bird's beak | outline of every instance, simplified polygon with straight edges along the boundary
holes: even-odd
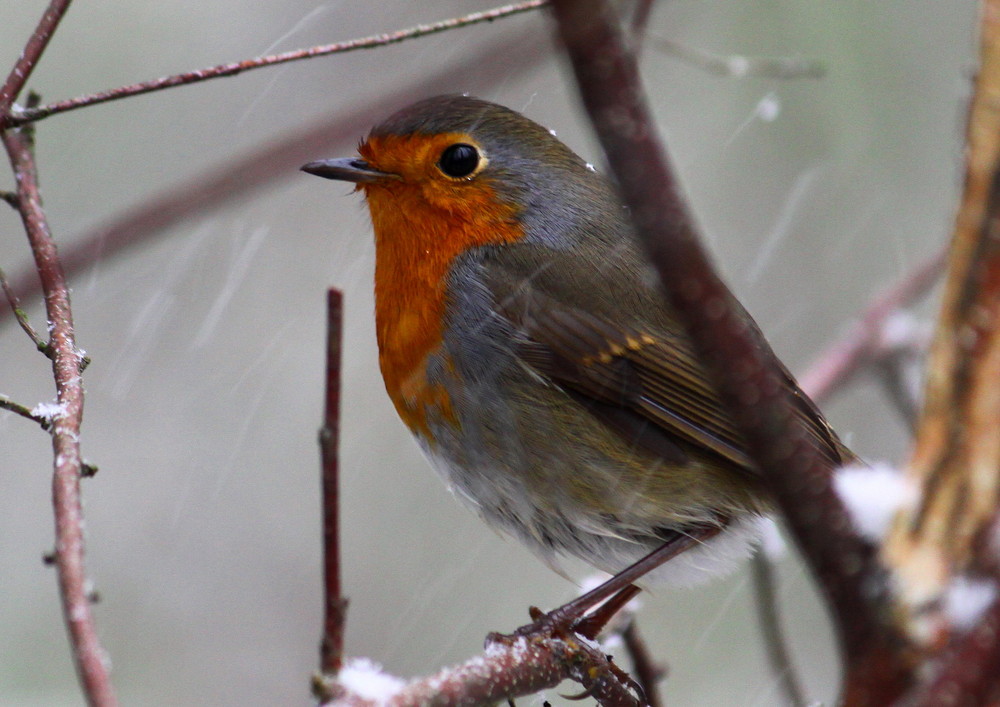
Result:
[[[363,159],[355,158],[338,158],[311,162],[304,165],[300,168],[304,172],[325,178],[352,182],[360,184],[382,181],[388,179],[399,179],[398,175],[377,170],[373,168]]]

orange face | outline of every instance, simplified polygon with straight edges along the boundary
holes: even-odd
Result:
[[[454,258],[474,247],[520,241],[523,237],[514,205],[500,202],[488,178],[489,157],[470,135],[456,133],[371,136],[358,150],[370,167],[391,177],[358,183],[369,205],[376,240],[376,324],[382,373],[388,392],[403,420],[415,431],[426,431],[426,418],[429,406],[449,414],[446,397],[440,387],[429,385],[423,377],[428,355],[439,352],[447,300],[447,277]],[[446,152],[457,145],[475,148],[475,168],[462,176],[449,176]],[[463,163],[463,171],[474,164],[466,159]]]

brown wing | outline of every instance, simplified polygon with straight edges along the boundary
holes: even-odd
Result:
[[[525,363],[538,373],[563,387],[577,401],[631,443],[670,460],[683,460],[685,443],[713,452],[742,469],[753,470],[742,439],[711,386],[686,337],[675,326],[655,292],[650,293],[620,268],[595,266],[575,270],[568,282],[550,267],[533,261],[538,251],[530,249],[519,258],[503,258],[488,264],[489,282],[503,313],[519,332],[518,351]],[[835,463],[842,463],[850,453],[844,448],[813,403],[803,394],[788,371],[781,369],[786,384],[795,396],[798,412],[818,446]],[[656,315],[633,315],[629,308],[647,311],[652,307]],[[576,305],[563,287],[568,285],[580,303]],[[560,263],[565,266],[564,252],[560,252]]]

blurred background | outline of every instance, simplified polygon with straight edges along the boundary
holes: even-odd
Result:
[[[369,125],[416,97],[463,90],[510,106],[543,123],[595,165],[603,161],[580,111],[545,14],[533,13],[378,49],[292,64],[53,117],[38,124],[37,147],[45,203],[56,238],[66,247],[129,208],[186,185],[254,150],[325,122],[336,129],[316,153],[273,160],[274,181],[219,209],[201,210],[126,253],[104,256],[71,277],[79,344],[91,355],[82,450],[101,472],[84,484],[89,573],[102,599],[95,612],[122,704],[300,705],[309,701],[309,674],[316,668],[321,609],[318,429],[322,403],[325,289],[334,284],[346,294],[342,451],[344,580],[349,597],[347,652],[371,657],[401,677],[424,674],[479,652],[485,633],[524,624],[528,605],[555,606],[579,591],[516,544],[493,533],[448,495],[391,409],[377,370],[371,295],[373,250],[367,213],[349,187],[301,175],[294,168],[308,159],[350,155]],[[811,58],[826,66],[823,79],[725,78],[663,52],[650,37],[641,62],[649,95],[720,267],[791,369],[800,374],[876,293],[937,249],[949,230],[959,184],[964,108],[974,70],[976,5],[970,0],[725,1],[661,0],[652,11],[650,34],[712,53]],[[387,31],[491,7],[488,2],[174,2],[93,0],[72,7],[29,86],[52,100],[227,61]],[[41,563],[52,544],[50,439],[30,423],[0,411],[0,704],[23,707],[81,704],[65,638],[53,570]],[[671,668],[665,692],[671,705],[778,705],[774,679],[767,672],[746,571],[697,591],[663,590],[644,596],[640,624],[655,656]],[[793,654],[812,699],[833,702],[839,670],[826,618],[803,567],[790,555],[779,563],[779,593]],[[901,460],[908,445],[905,429],[875,384],[863,380],[825,405],[832,423],[858,452],[871,460]],[[54,397],[50,367],[8,317],[0,330],[0,391],[29,406]],[[44,8],[43,0],[7,0],[0,29],[0,66],[9,68]],[[30,266],[30,255],[15,212],[0,208],[0,265],[14,278]],[[38,297],[25,302],[36,328],[45,329]],[[587,568],[568,562],[569,575],[583,578]]]

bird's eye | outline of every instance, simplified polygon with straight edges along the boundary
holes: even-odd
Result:
[[[449,145],[442,153],[437,165],[445,175],[455,178],[467,177],[476,171],[480,163],[480,156],[478,151],[474,146],[463,143]]]

